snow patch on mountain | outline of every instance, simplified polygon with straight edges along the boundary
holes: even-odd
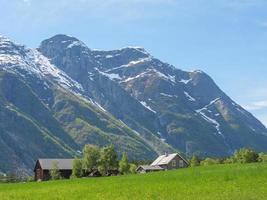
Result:
[[[221,126],[219,122],[212,118],[206,115],[204,111],[209,111],[208,108],[210,106],[217,102],[220,98],[215,98],[217,99],[212,100],[209,104],[200,109],[196,110],[197,113],[201,115],[203,119],[204,119],[208,122],[214,125],[216,129],[218,134],[222,136],[223,136],[222,131],[221,133],[220,126]]]
[[[185,96],[187,97],[189,101],[195,101],[197,100],[190,95],[189,94],[189,93],[184,91]]]
[[[191,81],[193,80],[191,79],[186,79],[188,80],[184,79],[182,79],[178,82],[185,84],[187,84]]]
[[[154,113],[156,113],[156,111],[154,111],[150,106],[149,107],[145,101],[140,101],[140,102],[143,106],[149,110]]]
[[[160,95],[167,97],[173,98],[174,97],[178,97],[176,95],[172,95],[164,93],[160,93]]]
[[[111,74],[107,73],[97,70],[99,73],[107,77],[111,80],[117,80],[115,79],[120,80],[122,79],[119,74],[109,73]]]

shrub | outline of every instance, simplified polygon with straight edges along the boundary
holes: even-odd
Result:
[[[233,159],[236,161],[234,162],[241,163],[250,163],[257,162],[258,160],[259,155],[253,150],[251,149],[242,148],[242,149],[238,150],[240,151],[235,152]]]
[[[218,164],[220,163],[219,160],[210,158],[206,158],[205,160],[201,161],[201,163],[200,163],[202,166],[206,166]]]

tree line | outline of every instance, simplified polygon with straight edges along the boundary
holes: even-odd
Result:
[[[98,173],[102,176],[105,176],[121,174],[123,175],[132,173],[136,173],[137,166],[133,163],[129,163],[128,156],[126,153],[123,154],[121,160],[118,160],[118,156],[116,151],[113,145],[101,148],[97,146],[93,145],[85,145],[82,152],[83,152],[82,157],[76,157],[73,162],[71,178],[79,178],[89,176],[94,176],[93,173]],[[50,171],[50,175],[53,180],[61,179],[60,172],[57,163],[53,163],[52,169]]]
[[[206,158],[201,160],[198,156],[194,155],[192,157],[190,161],[190,166],[194,167],[195,166],[205,166],[219,164],[223,164],[240,163],[244,164],[245,163],[265,162],[267,162],[267,153],[262,153],[264,152],[258,153],[252,149],[245,148],[241,148],[241,149],[235,152],[233,156],[226,158],[217,159],[215,158]]]

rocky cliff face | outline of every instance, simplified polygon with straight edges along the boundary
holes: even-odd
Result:
[[[81,42],[77,43],[76,39],[69,37],[69,42],[67,47],[65,44],[66,36],[58,35],[42,42],[39,50],[46,56],[51,59],[51,62],[58,66],[74,79],[87,88],[86,94],[94,99],[115,116],[123,121],[133,129],[141,133],[144,138],[147,134],[152,134],[161,140],[182,151],[189,155],[196,153],[207,156],[225,156],[231,154],[235,150],[244,146],[249,146],[261,150],[266,149],[266,128],[255,118],[241,107],[234,102],[225,94],[220,89],[208,75],[203,72],[198,70],[190,72],[183,71],[176,68],[153,57],[141,47],[129,47],[118,50],[108,51],[95,51],[88,48]],[[72,71],[79,71],[80,68],[85,69],[82,76],[77,76]],[[61,57],[58,56],[57,48],[61,48]],[[68,69],[65,68],[67,60],[73,62],[67,62]],[[80,61],[85,59],[89,62]],[[81,43],[84,45],[77,45]]]
[[[49,39],[43,41],[37,50],[29,49],[24,46],[16,44],[4,37],[0,37],[0,150],[5,153],[0,155],[0,170],[5,172],[14,170],[20,173],[31,173],[36,158],[61,157],[72,157],[80,152],[84,144],[89,143],[104,146],[112,143],[120,153],[127,152],[131,159],[152,159],[158,154],[168,151],[180,151],[188,155],[197,154],[203,156],[227,156],[242,147],[252,147],[259,151],[267,151],[267,144],[266,128],[252,115],[230,99],[214,82],[208,75],[201,71],[186,72],[178,69],[153,57],[141,47],[131,47],[110,51],[98,51],[89,49],[84,43],[75,38],[64,35],[57,35]]]

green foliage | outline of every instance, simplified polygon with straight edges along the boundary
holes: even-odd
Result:
[[[107,147],[105,147],[101,149],[99,163],[98,169],[103,176],[107,174],[108,170],[114,170],[118,169],[118,164],[117,155],[115,149],[113,145]]]
[[[59,172],[58,162],[57,161],[53,161],[52,166],[52,168],[49,173],[50,173],[51,179],[53,180],[57,180],[61,179],[60,170]]]
[[[265,153],[259,153],[258,161],[261,162],[267,162],[267,154]]]
[[[213,165],[220,164],[220,161],[216,159],[208,158],[204,159],[206,160],[201,161],[200,165],[201,164],[203,166],[208,166]]]
[[[190,165],[191,167],[200,166],[200,159],[195,155],[193,155],[190,161]]]
[[[103,178],[63,180],[59,181],[52,181],[44,183],[28,183],[0,184],[0,196],[1,200],[12,200],[16,199],[21,200],[34,200],[38,199],[47,200],[55,199],[60,200],[70,200],[93,199],[102,200],[106,199],[111,200],[160,200],[164,199],[208,200],[262,200],[266,199],[267,193],[267,163],[255,163],[251,164],[237,164],[191,168],[178,170],[167,171],[142,175],[133,175]]]
[[[130,164],[130,173],[132,174],[136,174],[137,172],[136,173],[137,166],[134,164]]]
[[[79,158],[75,158],[73,161],[72,172],[72,178],[79,178],[83,176],[83,160]]]
[[[259,155],[253,150],[251,149],[242,148],[242,149],[238,150],[240,151],[235,152],[234,156],[233,158],[235,162],[240,163],[250,163],[257,162],[258,160]]]
[[[128,161],[128,157],[126,153],[124,153],[121,160],[120,159],[119,166],[119,170],[121,174],[128,174],[130,171],[130,165]]]
[[[83,150],[83,168],[88,172],[89,172],[94,169],[97,169],[98,165],[98,163],[100,155],[100,150],[97,146],[91,145],[85,145],[84,149]]]
[[[226,158],[223,162],[223,164],[230,164],[235,163],[235,162],[234,158],[230,157],[231,158]]]

